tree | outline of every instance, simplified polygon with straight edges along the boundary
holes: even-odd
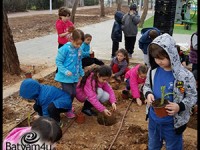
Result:
[[[144,21],[146,18],[148,11],[148,6],[149,0],[144,0],[143,11],[140,21],[139,25],[138,25],[141,29],[143,27]]]
[[[105,17],[105,11],[104,4],[104,0],[100,0],[100,17]]]
[[[11,30],[8,23],[8,20],[6,12],[3,9],[3,71],[10,73],[12,75],[17,74],[15,75],[20,75],[21,69],[20,70],[20,65],[16,49],[13,39],[12,31]]]
[[[117,6],[117,11],[121,11],[122,0],[116,0]]]
[[[72,11],[70,19],[74,24],[74,22],[75,18],[74,20],[76,12],[76,11],[78,4],[79,0],[75,0],[74,5],[73,3]]]

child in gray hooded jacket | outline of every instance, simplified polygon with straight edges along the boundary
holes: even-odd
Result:
[[[129,8],[130,8],[129,12],[124,15],[122,19],[122,29],[124,34],[125,42],[125,48],[128,52],[129,58],[132,58],[132,54],[134,53],[134,48],[136,40],[137,32],[138,34],[138,29],[137,25],[139,24],[140,20],[140,16],[138,14],[137,9],[137,5],[135,4],[131,4]]]
[[[176,47],[175,41],[169,34],[165,33],[165,34],[159,36],[152,41],[148,48],[149,52],[150,67],[148,71],[146,80],[143,89],[143,93],[147,100],[147,106],[149,107],[148,114],[149,121],[148,128],[148,139],[149,137],[148,148],[149,150],[162,149],[163,140],[165,140],[167,150],[168,149],[183,150],[183,143],[182,134],[185,129],[190,117],[190,110],[197,100],[197,95],[195,79],[192,73],[184,67],[181,64]],[[161,97],[161,86],[166,86],[165,93],[173,92],[175,94],[168,97],[170,103],[165,106],[168,116],[160,118],[161,117],[156,116],[152,103]]]

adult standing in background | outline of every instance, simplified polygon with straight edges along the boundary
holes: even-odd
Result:
[[[137,5],[135,4],[131,4],[129,8],[130,8],[129,12],[124,15],[122,19],[122,29],[124,34],[125,40],[125,48],[128,52],[129,58],[132,58],[132,54],[134,53],[134,46],[136,41],[136,37],[138,32],[138,28],[137,24],[138,25],[140,21],[140,16],[138,14],[137,9]]]

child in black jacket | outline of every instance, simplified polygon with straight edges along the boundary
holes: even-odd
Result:
[[[116,12],[114,18],[115,16],[115,21],[113,25],[111,36],[112,42],[113,40],[112,48],[112,52],[111,56],[112,58],[116,56],[115,55],[116,52],[119,48],[119,42],[123,41],[122,40],[122,32],[121,23],[122,25],[121,21],[124,14],[123,12],[119,11]]]

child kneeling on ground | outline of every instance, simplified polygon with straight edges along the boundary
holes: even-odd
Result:
[[[62,131],[60,127],[55,120],[49,117],[40,117],[36,120],[35,120],[31,126],[32,127],[18,127],[13,129],[6,137],[3,142],[3,150],[14,149],[18,149],[20,146],[20,149],[33,149],[37,147],[39,149],[45,146],[45,149],[52,150],[56,147],[55,143],[61,139],[62,135]]]
[[[72,103],[70,95],[65,92],[62,90],[54,86],[40,84],[38,81],[31,79],[25,79],[21,84],[19,93],[21,97],[27,99],[36,101],[35,102],[35,104],[33,106],[34,110],[38,113],[39,116],[48,116],[52,118],[57,121],[57,123],[61,125],[60,118],[60,113],[62,113],[67,112],[67,111],[72,109]]]
[[[89,116],[96,115],[98,115],[91,109],[93,106],[100,112],[104,112],[105,115],[109,116],[113,115],[111,113],[102,103],[109,101],[111,104],[114,111],[116,110],[116,98],[113,90],[109,84],[108,81],[110,79],[112,72],[111,74],[111,69],[109,66],[103,65],[101,66],[99,66],[93,70],[89,70],[83,77],[81,81],[79,81],[79,82],[76,89],[76,97],[78,101],[83,102],[84,102],[84,105],[82,109],[82,112]]]
[[[126,89],[127,90],[131,90],[132,97],[135,99],[136,99],[137,104],[140,106],[142,105],[142,102],[140,98],[141,96],[140,92],[142,91],[142,87],[145,82],[146,78],[146,76],[148,69],[146,65],[143,64],[139,64],[129,70],[125,75]]]
[[[125,74],[129,69],[128,67],[129,63],[128,52],[124,49],[123,48],[119,49],[116,53],[116,55],[112,60],[110,65],[112,69],[112,74],[113,72],[112,76],[114,79],[121,82],[121,81],[123,78]]]

